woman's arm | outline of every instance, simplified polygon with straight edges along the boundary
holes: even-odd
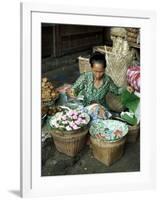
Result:
[[[76,98],[74,97],[78,96],[79,92],[84,88],[84,83],[85,75],[83,74],[81,75],[80,76],[72,86],[66,90],[67,95],[72,98]]]
[[[71,90],[74,96],[77,96],[81,90],[83,90],[85,86],[85,74],[84,74],[80,75],[80,76],[76,81],[71,88]]]
[[[122,87],[118,87],[110,77],[110,79],[109,92],[114,93],[112,94],[118,95],[122,94],[123,90],[123,88]]]
[[[112,79],[110,79],[110,89],[109,87],[110,92],[111,92],[116,95],[120,95],[124,92],[123,91],[127,89],[127,91],[131,93],[134,92],[134,89],[130,86],[125,87],[127,88],[119,87],[114,83]]]

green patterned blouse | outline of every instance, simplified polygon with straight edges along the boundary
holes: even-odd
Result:
[[[97,89],[98,88],[94,87],[94,82],[93,73],[91,72],[86,72],[81,75],[73,85],[72,88],[74,91],[75,96],[84,96],[84,106],[90,105],[90,104],[94,103],[98,103],[102,105],[107,108],[108,107],[105,98],[107,93],[110,92],[114,94],[119,95],[121,94],[123,89],[119,87],[117,87],[113,81],[108,75],[104,74],[103,79],[103,85]]]

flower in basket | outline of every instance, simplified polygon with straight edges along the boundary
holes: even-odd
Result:
[[[83,113],[79,111],[75,110],[64,110],[63,112],[59,112],[55,114],[57,115],[52,116],[49,122],[50,126],[53,128],[58,129],[64,131],[70,131],[77,130],[85,126],[89,123],[90,119],[89,115],[87,113]]]
[[[113,134],[114,134],[115,138],[121,138],[122,136],[122,131],[117,129]]]
[[[96,138],[99,139],[106,141],[113,142],[118,140],[125,136],[128,132],[128,126],[124,123],[120,121],[116,120],[104,120],[100,119],[95,122],[97,123],[92,123],[90,128],[89,131],[91,136]]]

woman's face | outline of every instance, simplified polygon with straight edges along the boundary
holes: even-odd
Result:
[[[94,63],[92,67],[92,71],[94,75],[94,78],[97,80],[101,80],[105,72],[105,68],[104,68],[103,64],[98,63]]]

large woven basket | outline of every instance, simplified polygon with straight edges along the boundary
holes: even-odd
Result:
[[[124,54],[112,52],[112,48],[111,47],[103,46],[98,46],[93,48],[93,51],[98,51],[102,53],[105,53],[106,57],[107,65],[106,70],[106,74],[108,74],[112,79],[117,86],[122,87],[126,87],[127,85],[127,80],[126,76],[128,67],[131,63],[132,62],[133,54],[130,53]],[[106,100],[108,105],[111,111],[120,112],[124,110],[124,108],[119,97],[113,94],[109,93],[106,97]]]
[[[120,96],[117,96],[111,93],[108,93],[106,96],[106,101],[109,107],[109,110],[116,112],[122,112],[124,109],[124,107],[121,102]]]
[[[137,140],[139,136],[140,132],[140,124],[133,126],[129,126],[128,125],[129,129],[126,140],[127,143],[135,143]]]
[[[86,140],[86,136],[88,132],[88,127],[86,128],[87,127],[73,131],[69,131],[69,133],[66,133],[66,131],[53,130],[50,132],[53,138],[55,146],[58,151],[67,155],[73,157],[78,154],[83,147]]]
[[[106,56],[107,65],[106,70],[106,74],[110,76],[116,85],[120,87],[125,87],[127,84],[126,74],[127,72],[128,66],[130,66],[132,59],[133,55],[130,53],[124,55],[120,53],[112,52],[112,47],[102,46],[98,46],[93,48],[93,51],[98,51],[105,54]]]
[[[119,160],[122,156],[124,151],[124,146],[126,139],[126,137],[124,137],[121,139],[115,142],[110,142],[104,141],[100,139],[95,138],[91,136],[90,138],[91,142],[91,147],[94,157],[101,162],[107,166],[108,166],[112,165],[115,161]]]

